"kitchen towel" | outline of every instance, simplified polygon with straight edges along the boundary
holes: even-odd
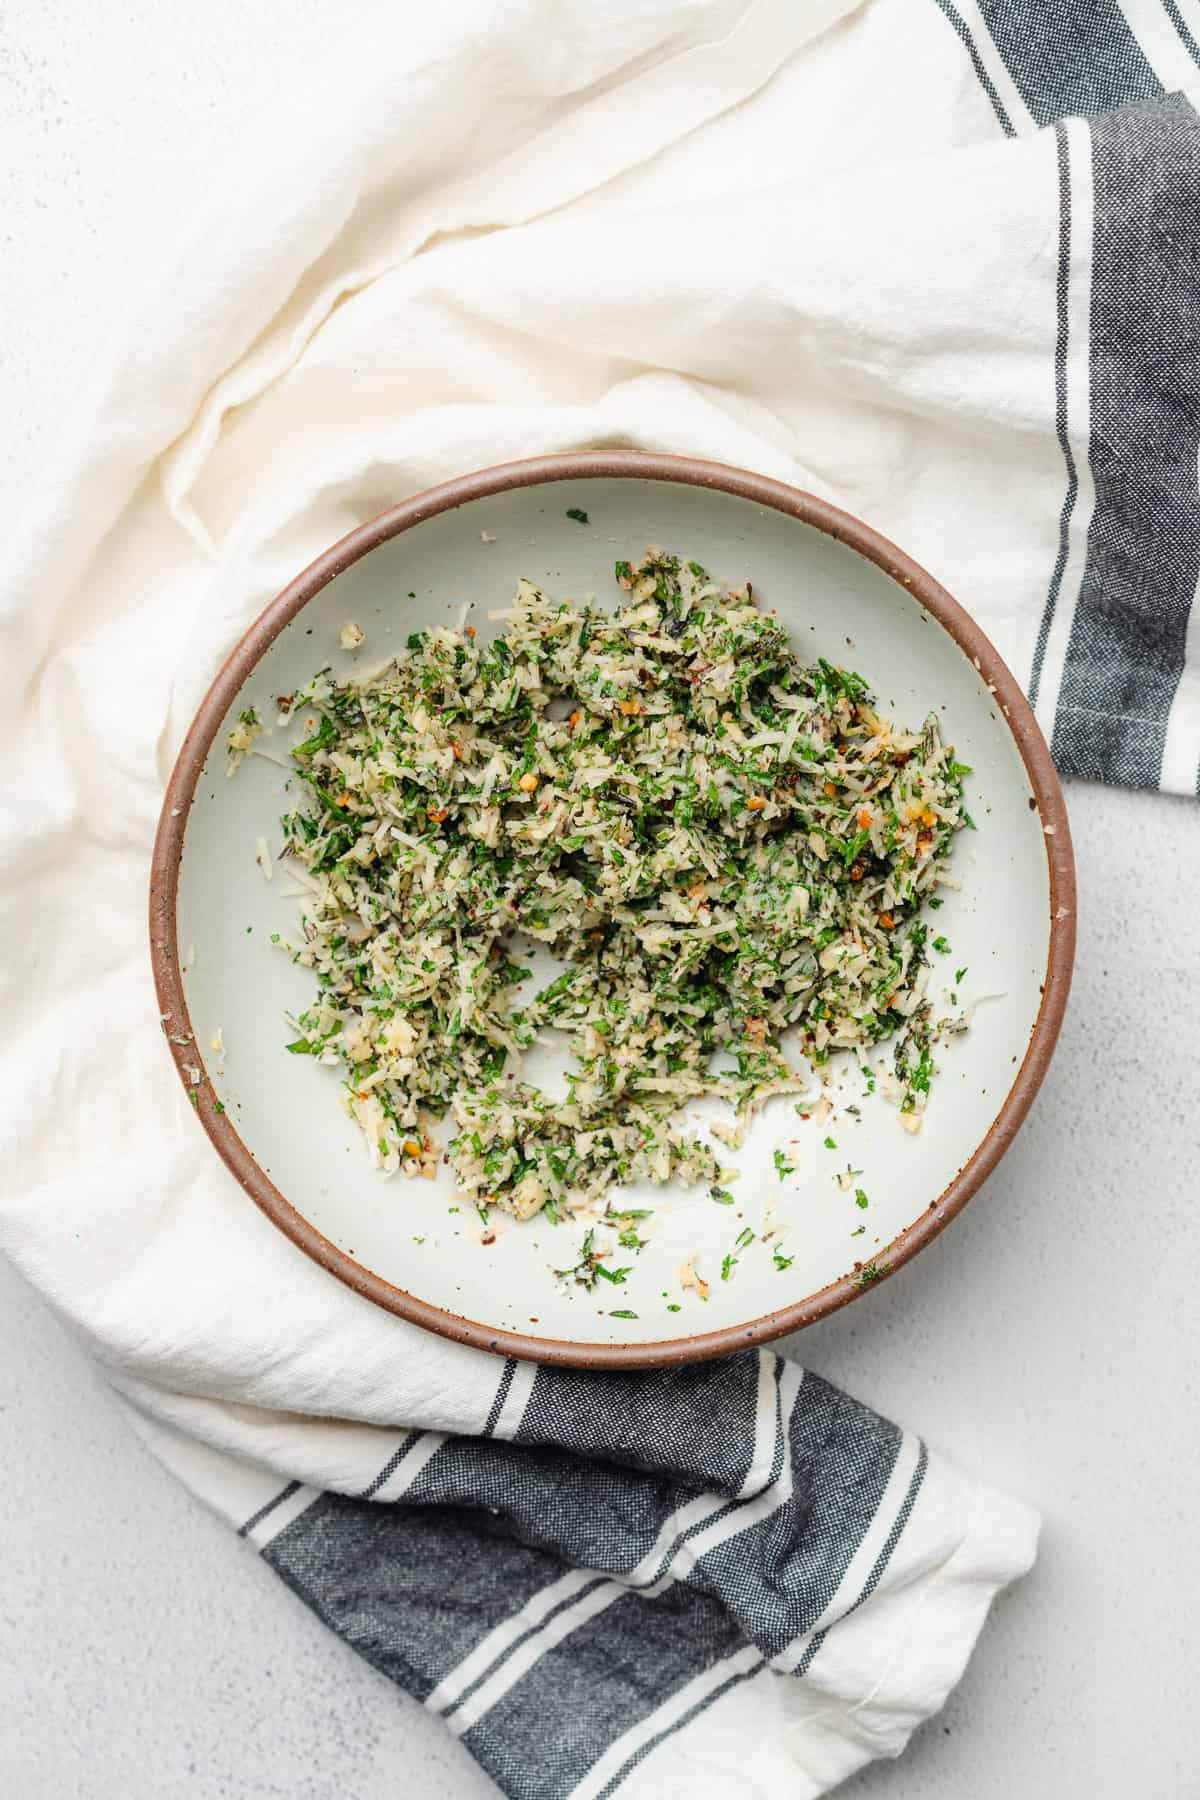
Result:
[[[143,911],[150,849],[166,771],[211,674],[260,608],[318,549],[397,498],[465,469],[548,450],[633,446],[741,463],[825,494],[901,541],[970,608],[1025,684],[1066,774],[1194,792],[1200,758],[1199,412],[1200,122],[1185,89],[1198,80],[1196,1],[796,0],[473,0],[454,8],[363,10],[305,93],[283,90],[213,177],[209,215],[192,221],[81,406],[0,579],[0,910],[8,946],[0,1052],[0,1242],[91,1348],[150,1443],[245,1532],[345,1635],[448,1717],[510,1792],[818,1793],[871,1754],[895,1751],[962,1669],[990,1596],[1031,1560],[1031,1520],[818,1382],[766,1356],[668,1376],[589,1378],[499,1365],[381,1315],[304,1260],[261,1218],[211,1154],[169,1070],[147,966]],[[518,1707],[558,1683],[589,1700],[573,1733]],[[545,1746],[570,1743],[556,1775]]]
[[[815,1375],[765,1350],[679,1370],[611,1374],[540,1368],[449,1345],[396,1321],[384,1322],[392,1366],[370,1410],[414,1422],[407,1431],[344,1421],[301,1428],[276,1412],[164,1396],[120,1378],[136,1429],[165,1462],[225,1514],[313,1609],[371,1662],[436,1713],[513,1800],[601,1800],[601,1796],[794,1797],[819,1796],[872,1758],[896,1755],[957,1681],[995,1593],[1033,1563],[1038,1525],[1032,1510],[959,1475],[944,1459]],[[290,1294],[271,1299],[288,1318]]]

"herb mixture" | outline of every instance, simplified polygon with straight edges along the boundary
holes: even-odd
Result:
[[[598,1202],[614,1183],[719,1180],[714,1150],[678,1124],[682,1108],[701,1094],[728,1099],[736,1119],[712,1130],[735,1147],[749,1115],[772,1095],[804,1091],[809,1065],[893,1039],[891,1089],[908,1129],[918,1129],[933,1073],[925,927],[917,913],[941,876],[956,830],[971,822],[962,804],[963,768],[941,742],[935,717],[913,732],[883,719],[863,678],[822,660],[807,668],[748,587],[726,592],[699,565],[651,551],[639,565],[616,563],[620,610],[555,600],[523,581],[498,638],[483,646],[471,627],[414,632],[402,654],[370,679],[340,682],[326,669],[286,704],[311,732],[292,752],[305,800],[282,821],[286,854],[306,889],[301,942],[286,947],[319,983],[290,1050],[344,1069],[343,1099],[383,1171],[433,1175],[440,1151],[432,1127],[451,1115],[448,1155],[467,1197],[525,1218],[544,1208],[554,1217]],[[563,1034],[573,1058],[564,1101],[521,1079],[521,1052],[552,1029]],[[528,998],[521,947],[536,940],[566,967]]]

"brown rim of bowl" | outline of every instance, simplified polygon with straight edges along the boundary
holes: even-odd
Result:
[[[251,671],[280,632],[335,576],[384,542],[432,516],[507,490],[568,480],[603,478],[655,480],[716,489],[785,513],[848,545],[906,589],[951,636],[989,684],[1023,761],[1044,827],[1049,879],[1050,932],[1046,974],[1038,1016],[1017,1075],[986,1137],[938,1198],[867,1265],[888,1276],[909,1261],[954,1218],[997,1165],[1025,1118],[1047,1069],[1061,1024],[1070,987],[1075,937],[1075,874],[1066,806],[1047,745],[1026,698],[992,644],[959,604],[919,565],[866,524],[812,494],[734,467],[664,454],[588,452],[547,456],[501,465],[458,478],[411,497],[358,527],[312,562],[264,610],[220,668],[184,740],[167,787],[154,846],[150,890],[151,957],[165,1035],[180,1077],[219,1156],[259,1207],[300,1249],[354,1291],[415,1324],[476,1348],[549,1364],[616,1369],[677,1365],[726,1354],[794,1332],[850,1302],[874,1282],[863,1278],[861,1265],[810,1296],[743,1324],[665,1341],[625,1345],[540,1338],[463,1318],[399,1289],[353,1260],[306,1221],[264,1174],[217,1103],[206,1075],[193,1087],[184,1065],[203,1062],[194,1040],[178,961],[176,935],[177,886],[189,807],[219,725]]]

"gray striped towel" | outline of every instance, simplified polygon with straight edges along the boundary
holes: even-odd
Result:
[[[1200,764],[1200,0],[658,0],[607,8],[586,0],[464,0],[456,7],[360,11],[353,41],[329,48],[317,95],[287,92],[244,140],[122,349],[85,396],[0,582],[0,728],[9,795],[32,797],[24,817],[0,816],[0,869],[9,940],[39,947],[10,971],[0,1090],[5,1159],[0,1241],[101,1359],[145,1439],[356,1647],[440,1714],[512,1796],[816,1795],[873,1755],[895,1753],[958,1677],[992,1595],[1032,1561],[1033,1521],[820,1380],[764,1354],[670,1374],[588,1376],[506,1365],[420,1334],[328,1279],[265,1224],[203,1142],[166,1061],[146,963],[142,902],[164,775],[210,678],[261,608],[320,548],[399,497],[469,469],[543,451],[635,446],[744,465],[829,496],[900,542],[966,604],[1026,687],[1064,774],[1195,794]]]
[[[604,1800],[611,1795],[818,1795],[872,1758],[896,1754],[957,1681],[995,1593],[1033,1563],[1038,1523],[1030,1509],[963,1478],[923,1443],[793,1363],[764,1350],[682,1370],[626,1374],[570,1372],[457,1351],[452,1406],[435,1400],[449,1348],[403,1325],[409,1417],[424,1411],[429,1424],[371,1442],[314,1443],[273,1433],[275,1453],[299,1468],[322,1459],[310,1482],[196,1460],[196,1446],[148,1416],[144,1391],[133,1420],[159,1454],[225,1511],[282,1577],[365,1658],[439,1715],[513,1800]],[[433,1427],[473,1413],[479,1429],[470,1436]]]
[[[1058,190],[1056,433],[1064,465],[1059,542],[1028,672],[1027,689],[1063,774],[1193,794],[1200,788],[1200,610],[1193,605],[1200,573],[1200,284],[1200,125],[1195,96],[1163,89],[1198,79],[1200,48],[1176,0],[1125,5],[1099,0],[1067,5],[985,0],[978,7],[938,1],[960,36],[1006,135],[1045,127],[1054,133]]]

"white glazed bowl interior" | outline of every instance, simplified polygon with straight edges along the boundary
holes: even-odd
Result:
[[[815,1299],[845,1278],[889,1272],[889,1245],[935,1206],[989,1138],[1031,1046],[1047,980],[1053,913],[1047,841],[1027,767],[983,673],[906,586],[824,531],[748,497],[670,480],[581,476],[487,494],[420,520],[336,574],[273,639],[227,706],[184,820],[177,903],[177,948],[197,1056],[243,1151],[301,1217],[360,1270],[450,1317],[437,1327],[498,1345],[575,1360],[605,1360],[605,1346],[623,1347],[625,1360],[656,1360],[655,1346],[732,1348],[761,1322]],[[286,1052],[286,1015],[301,1012],[316,992],[313,977],[271,946],[271,933],[293,934],[298,914],[285,862],[268,883],[254,860],[259,837],[279,850],[279,816],[295,803],[286,768],[254,754],[226,780],[225,732],[246,705],[274,725],[276,695],[290,692],[326,663],[340,675],[375,668],[418,627],[458,621],[465,601],[481,638],[493,635],[487,609],[506,605],[522,575],[554,595],[617,600],[612,563],[655,544],[697,559],[730,586],[750,578],[762,603],[779,611],[802,658],[821,656],[863,672],[889,714],[913,724],[935,709],[959,758],[972,766],[966,797],[979,829],[959,835],[951,872],[962,884],[929,919],[953,949],[932,959],[935,1003],[952,990],[978,1007],[971,1030],[936,1055],[940,1066],[921,1133],[910,1136],[878,1092],[869,1096],[849,1059],[832,1064],[834,1115],[821,1123],[800,1120],[790,1099],[771,1102],[736,1155],[735,1207],[714,1204],[704,1189],[626,1189],[624,1202],[652,1209],[646,1250],[619,1258],[633,1268],[625,1284],[588,1291],[553,1274],[577,1262],[583,1225],[494,1218],[490,1234],[469,1204],[456,1205],[450,1168],[435,1182],[383,1178],[369,1167],[361,1137],[338,1103],[339,1072]],[[770,1227],[791,1266],[781,1270],[761,1240],[737,1251],[738,1233]],[[302,720],[259,741],[278,757],[305,734]],[[679,1269],[689,1259],[709,1281],[707,1301],[680,1287]],[[339,629],[353,619],[367,635],[356,653],[339,649]],[[796,1172],[781,1181],[772,1162],[779,1148]],[[208,1048],[218,1029],[226,1047],[222,1058]],[[848,1166],[858,1172],[847,1189],[836,1179]],[[722,1280],[722,1260],[733,1252],[738,1262]],[[567,516],[568,507],[588,513],[586,526]]]

